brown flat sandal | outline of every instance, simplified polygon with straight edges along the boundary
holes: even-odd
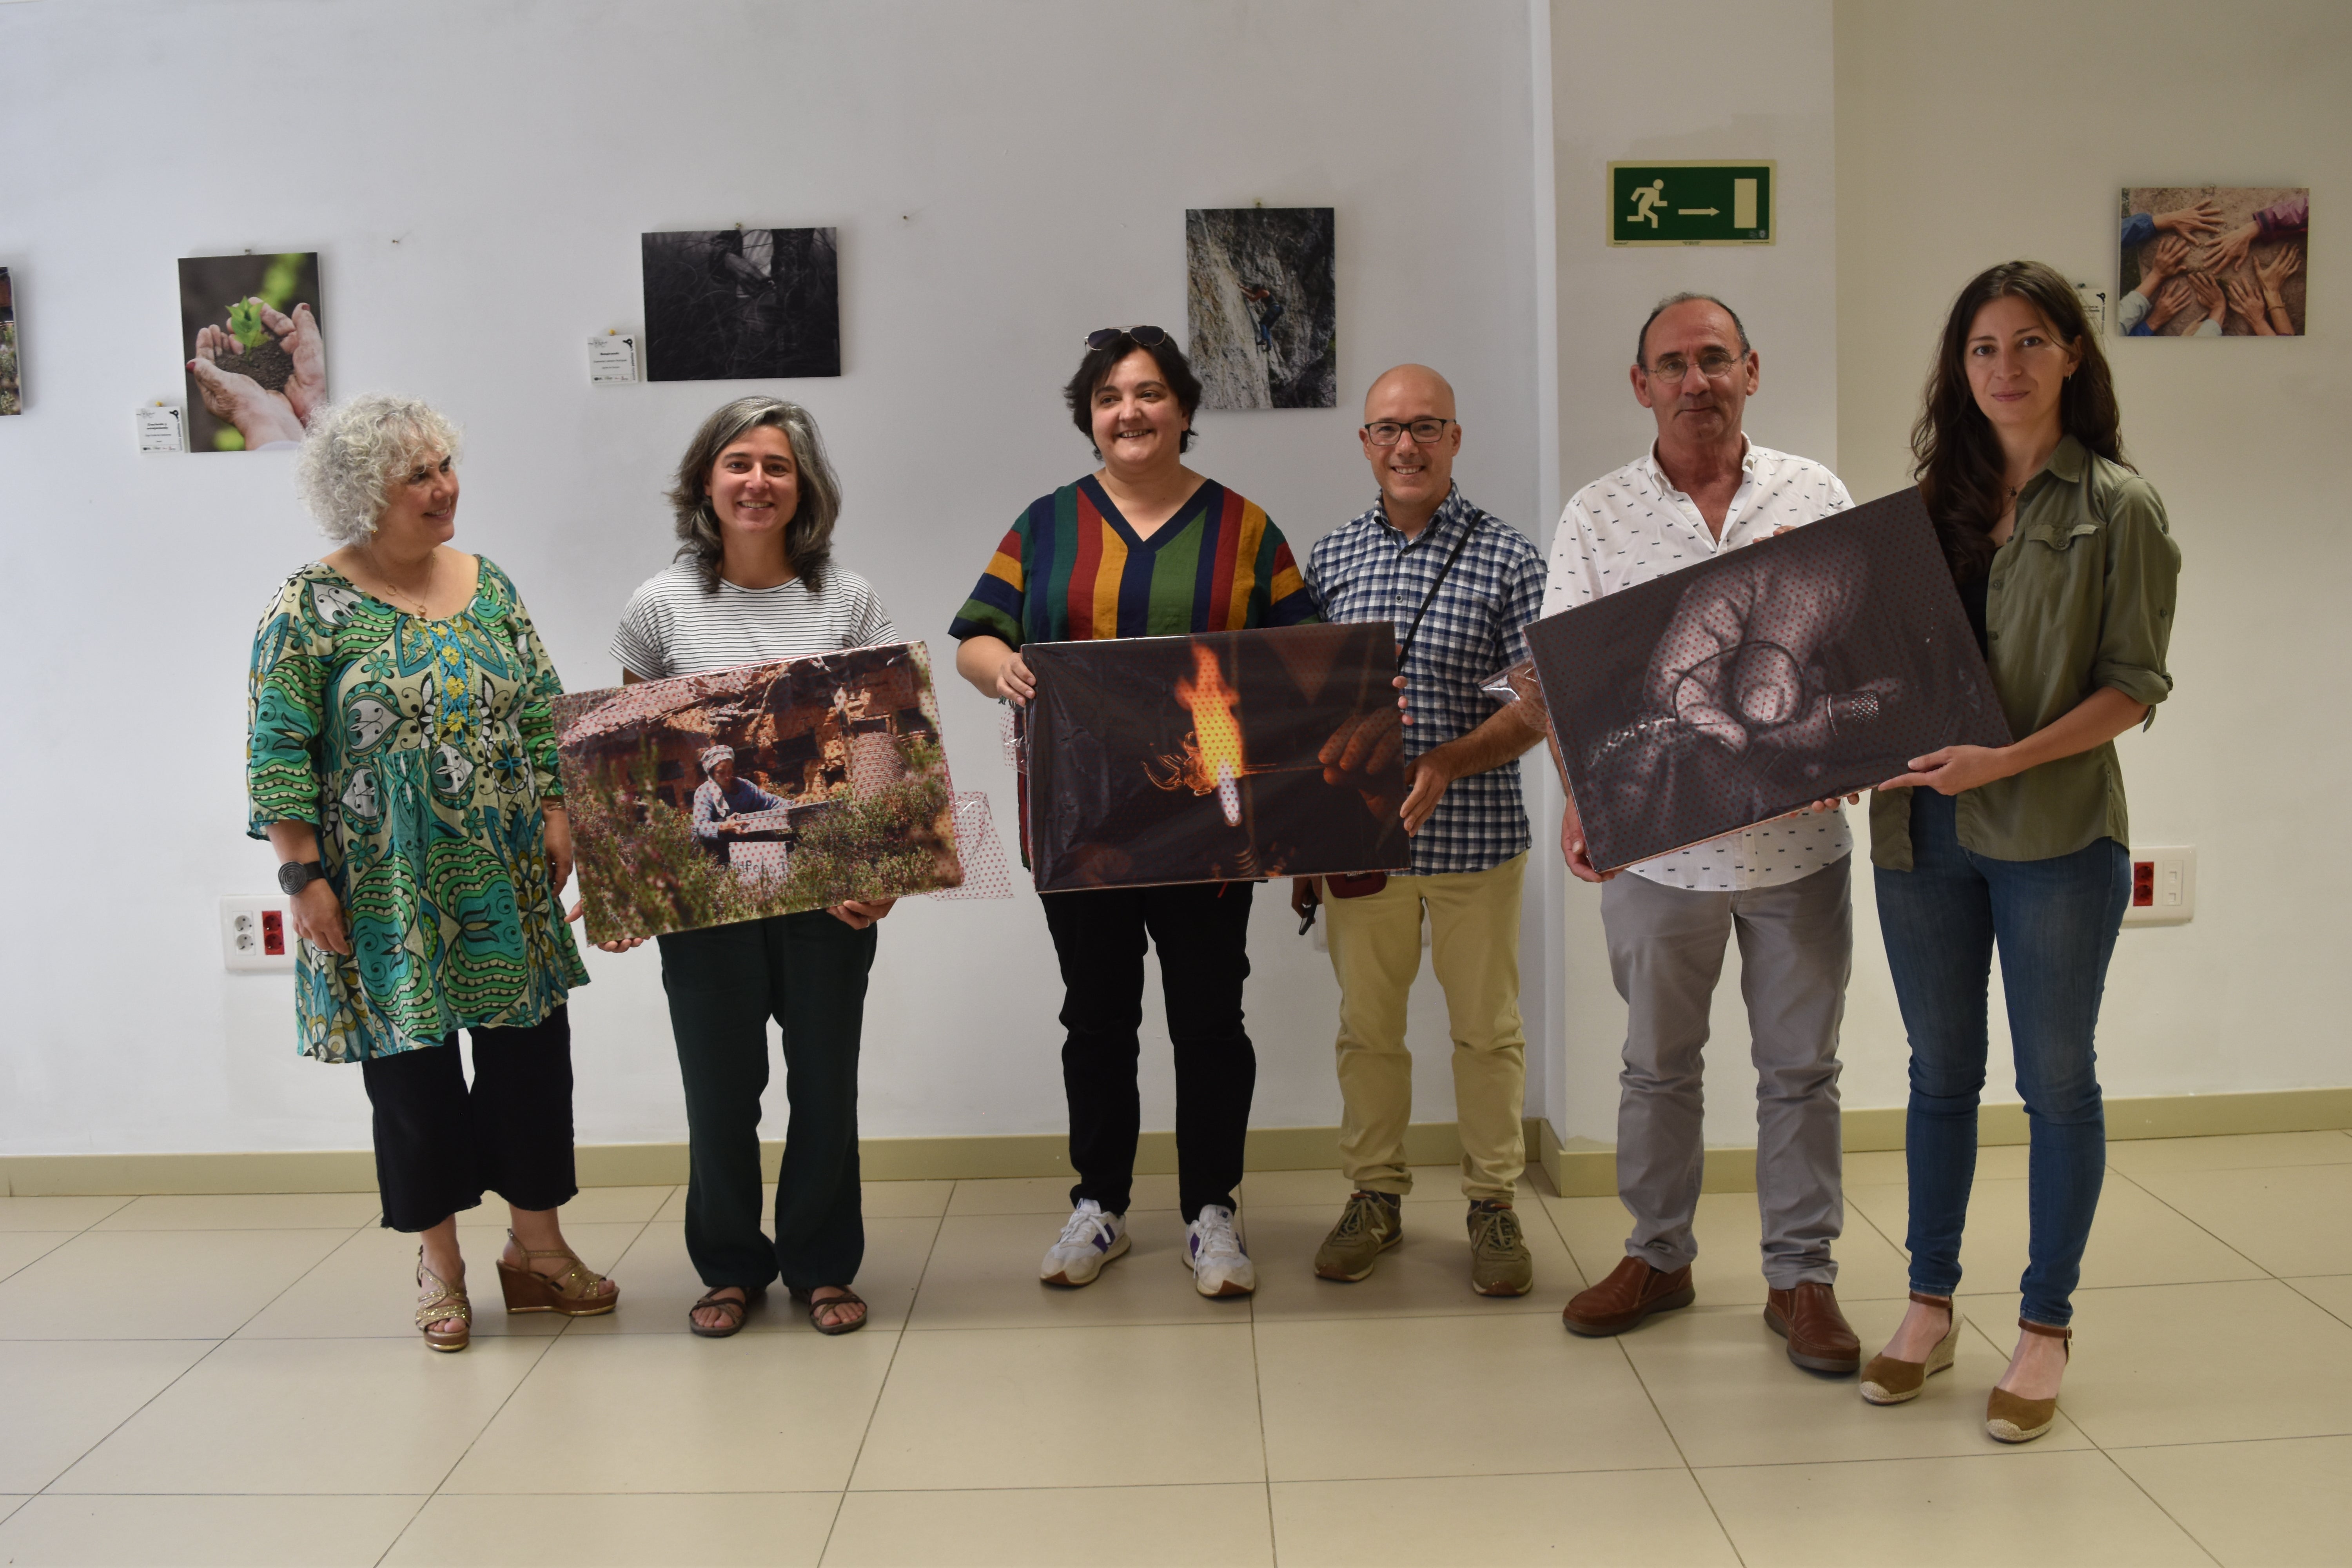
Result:
[[[599,1295],[595,1289],[606,1279],[593,1271],[568,1247],[536,1250],[524,1248],[509,1229],[509,1240],[524,1258],[527,1266],[518,1268],[500,1256],[498,1268],[508,1313],[551,1311],[571,1318],[601,1315],[614,1311],[620,1296],[617,1289]],[[543,1258],[567,1258],[572,1266],[557,1276],[548,1277],[528,1267],[530,1261]]]
[[[1948,1332],[1933,1346],[1923,1363],[1906,1362],[1882,1354],[1874,1357],[1864,1367],[1858,1390],[1867,1404],[1889,1405],[1908,1402],[1920,1394],[1927,1378],[1953,1365],[1962,1321],[1950,1297],[1939,1298],[1913,1292],[1908,1296],[1911,1302],[1945,1309],[1948,1316]]]
[[[810,1323],[818,1332],[830,1336],[852,1332],[865,1326],[870,1315],[870,1307],[851,1289],[845,1287],[816,1287],[809,1291],[792,1290],[793,1300],[807,1304]],[[827,1324],[820,1315],[831,1309],[851,1305],[866,1309],[855,1321]],[[814,1295],[814,1289],[838,1289],[842,1294],[816,1301]]]
[[[470,1302],[463,1286],[451,1286],[425,1267],[420,1247],[415,1282],[422,1289],[430,1286],[432,1293],[420,1299],[414,1320],[428,1348],[436,1352],[453,1352],[467,1349],[470,1340]],[[436,1331],[431,1325],[454,1319],[461,1325],[453,1331]]]
[[[1987,1410],[1986,1429],[1994,1439],[2010,1444],[2021,1444],[2041,1436],[2054,1424],[2057,1398],[2026,1399],[1997,1387],[1990,1394]],[[2071,1363],[2072,1328],[2059,1328],[2037,1323],[2020,1318],[2018,1327],[2031,1334],[2062,1341],[2066,1360]]]
[[[739,1286],[719,1286],[708,1291],[689,1308],[688,1320],[690,1331],[699,1337],[721,1338],[730,1337],[740,1331],[746,1321],[751,1305],[764,1298],[765,1289],[745,1290],[741,1300],[719,1296],[718,1292],[726,1289],[745,1289]],[[719,1327],[707,1327],[696,1321],[695,1313],[705,1309],[717,1309],[730,1314],[730,1321]]]

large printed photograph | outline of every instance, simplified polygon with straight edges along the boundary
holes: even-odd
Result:
[[[599,942],[703,928],[867,900],[941,890],[962,883],[952,798],[926,647],[918,643],[876,647],[562,696],[553,709],[589,939]]]
[[[1336,405],[1334,208],[1190,209],[1186,215],[1189,358],[1203,386],[1202,406],[1210,409],[1326,408]]]
[[[2305,330],[2309,193],[2305,187],[2229,187],[2203,186],[2126,188],[2121,199],[2121,253],[2116,332],[2124,336],[2302,336]]]
[[[1912,758],[1949,744],[2006,745],[2011,737],[1918,493],[1908,489],[1533,623],[1527,633],[1557,750],[1597,868],[1617,869],[1898,776]]]
[[[188,451],[247,451],[299,445],[312,418],[329,402],[318,253],[299,252],[182,258],[178,263],[182,350],[186,384]]]
[[[21,387],[18,346],[9,268],[0,267],[0,416],[22,413]]]
[[[836,232],[831,228],[736,229],[645,233],[641,239],[647,379],[653,381],[714,380],[833,376],[841,374]]]
[[[1397,818],[1404,791],[1396,723],[1394,627],[1383,621],[1159,637],[1028,644],[1021,651],[1037,680],[1024,720],[1027,838],[1035,883],[1040,891],[1406,869],[1411,849]]]

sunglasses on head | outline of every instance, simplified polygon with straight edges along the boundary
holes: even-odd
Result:
[[[1160,327],[1150,325],[1103,328],[1088,333],[1085,340],[1085,346],[1090,351],[1099,351],[1109,347],[1123,338],[1130,340],[1139,347],[1149,348],[1159,346],[1169,342],[1169,333]]]

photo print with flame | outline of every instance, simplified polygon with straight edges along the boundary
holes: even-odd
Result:
[[[838,904],[957,889],[966,879],[961,839],[992,830],[951,790],[924,644],[877,646],[559,697],[552,708],[589,938],[598,942],[715,926]]]
[[[1918,492],[1908,489],[1532,623],[1527,633],[1559,763],[1580,810],[1594,867],[1615,870],[1906,773],[1911,758],[1949,744],[2007,745],[2011,736]]]
[[[1396,725],[1394,627],[1383,621],[1154,637],[1027,644],[1021,650],[1038,685],[1024,719],[1026,843],[1040,891],[1407,869],[1411,847],[1397,820],[1404,789],[1400,750],[1377,743]],[[1370,729],[1377,768],[1344,775],[1320,760],[1328,745]]]

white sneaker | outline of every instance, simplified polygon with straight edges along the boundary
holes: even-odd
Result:
[[[1233,1227],[1234,1212],[1220,1205],[1205,1205],[1187,1229],[1187,1243],[1183,1258],[1193,1272],[1196,1289],[1201,1295],[1215,1298],[1252,1295],[1255,1287],[1255,1268],[1244,1251]]]
[[[1094,1200],[1084,1200],[1077,1205],[1056,1242],[1045,1254],[1040,1268],[1041,1280],[1053,1285],[1076,1287],[1093,1282],[1105,1264],[1125,1254],[1131,1245],[1122,1215],[1107,1215]]]

